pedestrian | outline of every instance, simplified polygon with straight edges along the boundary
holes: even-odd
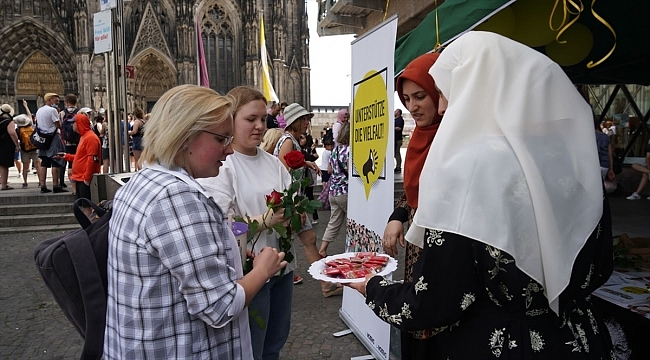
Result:
[[[118,189],[114,197],[108,242],[108,262],[107,266],[108,288],[106,324],[103,357],[108,360],[129,358],[136,359],[154,358],[177,359],[253,359],[246,307],[262,287],[287,263],[283,261],[284,254],[268,246],[255,256],[253,270],[244,276],[237,241],[224,219],[225,214],[195,179],[217,176],[225,158],[233,152],[231,145],[233,128],[231,100],[211,89],[194,85],[180,85],[165,92],[155,105],[147,127],[142,156],[143,166],[126,184]]]
[[[18,137],[15,130],[15,124],[13,120],[14,109],[8,104],[3,104],[0,108],[0,190],[13,190],[13,187],[8,186],[8,169],[14,166],[14,158],[16,153],[20,151],[20,147]]]
[[[345,228],[347,216],[348,195],[349,163],[349,147],[350,127],[349,122],[345,122],[341,128],[337,141],[338,145],[333,149],[330,157],[328,171],[330,173],[329,184],[329,199],[331,210],[331,215],[320,246],[319,253],[322,257],[326,257],[329,243],[336,239],[341,229]]]
[[[281,191],[291,185],[291,176],[279,159],[258,147],[266,128],[266,100],[263,94],[253,88],[241,86],[231,90],[227,95],[234,100],[234,128],[232,145],[234,152],[224,163],[217,177],[206,178],[199,181],[206,189],[224,212],[258,221],[259,227],[254,235],[257,240],[248,243],[248,250],[257,255],[264,247],[280,248],[279,234],[272,228],[277,224],[282,224],[288,220],[284,215],[284,211],[269,211],[265,197],[275,191]],[[293,292],[293,279],[297,261],[294,257],[286,266],[284,273],[276,273],[255,296],[249,305],[249,320],[253,350],[253,360],[279,359],[279,354],[289,335],[291,319]],[[312,227],[305,226],[298,234],[302,232],[313,232]],[[293,245],[290,253],[295,254]]]
[[[350,285],[366,296],[366,302],[380,318],[404,331],[418,331],[424,339],[417,348],[402,349],[402,359],[483,359],[487,358],[594,359],[610,358],[612,347],[607,329],[591,303],[591,293],[607,281],[613,269],[611,225],[607,200],[604,196],[593,132],[593,112],[559,65],[535,50],[497,34],[473,31],[463,35],[447,46],[430,70],[441,95],[438,110],[444,118],[429,151],[419,181],[433,191],[420,191],[418,209],[407,235],[423,248],[412,282],[394,283],[380,276],[368,276],[365,282]]]
[[[90,184],[94,174],[99,174],[101,171],[101,144],[99,139],[92,129],[92,126],[89,117],[83,113],[77,113],[73,119],[73,127],[75,132],[79,133],[80,139],[75,149],[75,153],[62,153],[55,155],[55,158],[62,158],[72,164],[71,174],[71,178],[76,185],[76,198],[91,199],[91,191]],[[87,201],[82,201],[81,206],[86,215],[90,217],[92,210],[91,206]]]
[[[641,173],[642,175],[636,190],[632,194],[625,199],[630,200],[637,200],[641,199],[641,194],[647,185],[649,181],[650,169],[650,141],[649,141],[646,148],[645,163],[634,163],[631,168]],[[650,201],[650,195],[646,198]]]
[[[396,109],[394,113],[394,150],[395,164],[394,173],[401,173],[402,169],[402,164],[401,149],[403,142],[403,136],[404,120],[402,116],[402,109]]]
[[[31,135],[34,131],[34,125],[31,117],[25,114],[21,114],[14,117],[14,121],[17,127],[16,130],[20,143],[21,150],[20,151],[23,164],[22,175],[23,181],[22,188],[28,188],[27,178],[30,170],[30,165],[38,164],[37,148],[32,144],[30,139]]]
[[[59,97],[56,93],[45,93],[44,98],[45,104],[36,113],[36,130],[41,137],[47,139],[45,149],[38,149],[38,156],[41,160],[40,165],[37,169],[40,189],[41,187],[41,193],[48,193],[52,192],[56,193],[67,192],[60,184],[60,172],[65,170],[63,160],[52,159],[57,153],[64,152],[65,148],[59,132],[62,128],[58,111]],[[46,185],[47,173],[47,168],[51,168],[51,172],[53,189],[49,190]]]

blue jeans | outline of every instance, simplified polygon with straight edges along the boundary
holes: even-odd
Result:
[[[248,307],[252,347],[255,360],[275,360],[279,359],[279,354],[288,337],[290,328],[293,288],[293,271],[284,274],[282,277],[272,277],[269,282],[265,284],[252,300]]]

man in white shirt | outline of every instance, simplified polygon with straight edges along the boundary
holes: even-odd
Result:
[[[44,95],[45,105],[39,109],[36,113],[37,130],[39,134],[51,139],[48,149],[38,149],[38,156],[41,160],[41,166],[37,168],[37,172],[41,189],[41,193],[48,193],[53,191],[54,193],[67,192],[59,184],[59,175],[62,164],[53,158],[57,153],[66,151],[64,147],[59,134],[61,127],[59,120],[58,103],[59,105],[59,96],[54,93],[48,93]],[[47,168],[52,168],[51,172],[53,185],[53,190],[49,190],[46,185]]]

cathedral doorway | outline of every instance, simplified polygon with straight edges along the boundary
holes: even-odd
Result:
[[[17,113],[26,113],[22,103],[22,99],[26,100],[31,111],[34,115],[36,109],[42,104],[42,98],[45,93],[52,92],[58,94],[62,99],[64,95],[64,87],[63,78],[52,61],[40,51],[36,51],[28,57],[20,68],[16,78],[16,102],[18,105],[18,109]]]
[[[152,103],[154,103],[168,90],[177,85],[176,72],[174,67],[166,58],[161,56],[154,49],[149,49],[136,57],[133,62],[134,68],[134,79],[129,80],[128,92],[131,94],[134,105],[143,109],[149,109]]]

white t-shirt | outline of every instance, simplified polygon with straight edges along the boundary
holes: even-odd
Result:
[[[217,177],[196,179],[226,214],[240,215],[245,219],[247,214],[252,217],[263,214],[267,211],[265,196],[270,194],[274,190],[281,192],[291,184],[291,178],[289,173],[281,162],[274,156],[260,149],[257,149],[257,156],[251,156],[245,155],[236,151],[228,157],[221,168]],[[247,248],[256,254],[266,246],[279,248],[279,240],[276,232],[269,234],[264,229],[261,234],[253,251],[250,241]],[[295,271],[296,263],[295,258],[293,262],[287,265],[286,272]],[[291,252],[295,255],[295,246],[292,246]]]
[[[37,110],[36,114],[37,126],[42,133],[51,134],[56,132],[57,128],[54,123],[59,122],[59,114],[56,108],[46,105]]]
[[[328,170],[328,166],[331,154],[331,151],[326,149],[325,149],[321,155],[320,160],[321,160],[319,168],[322,170],[326,171]]]

